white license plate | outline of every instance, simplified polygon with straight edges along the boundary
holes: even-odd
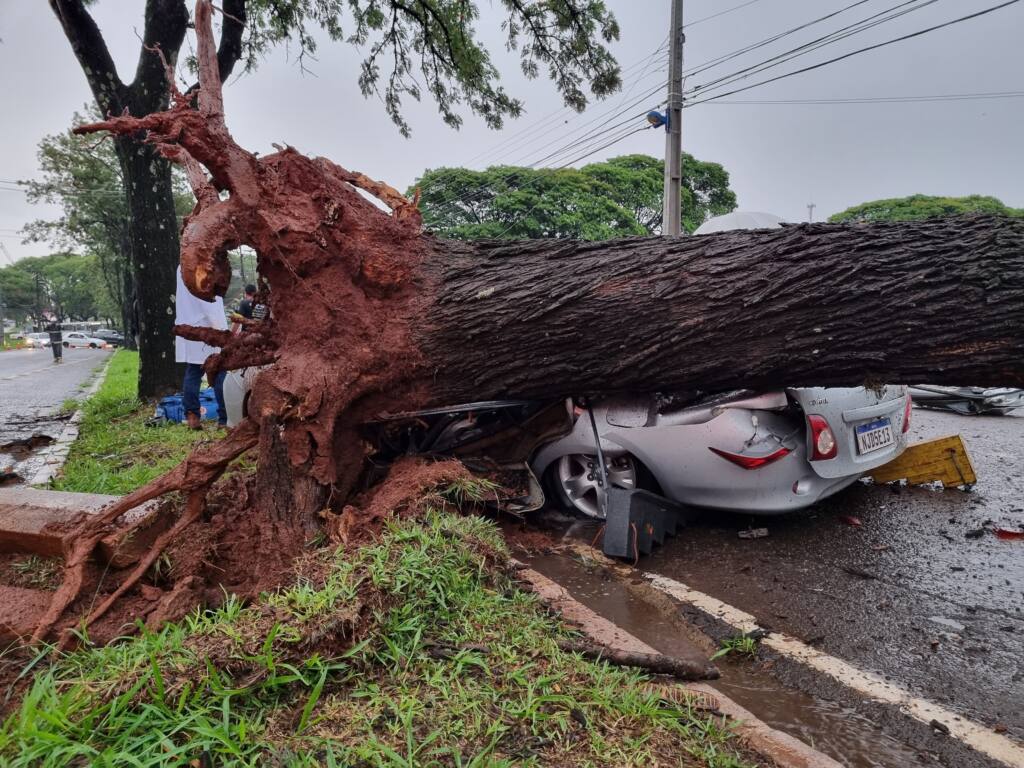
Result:
[[[869,423],[858,425],[855,430],[858,449],[858,453],[864,454],[879,450],[895,443],[896,439],[889,418],[881,418]]]

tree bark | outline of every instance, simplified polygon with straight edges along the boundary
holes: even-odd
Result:
[[[179,249],[178,226],[174,206],[170,163],[152,147],[129,138],[117,137],[116,150],[123,172],[129,217],[128,236],[130,246],[127,252],[132,283],[134,335],[139,351],[139,397],[144,398],[158,397],[180,390],[184,368],[176,363],[174,351],[174,297]]]
[[[683,238],[632,238],[603,242],[536,241],[464,243],[433,241],[419,269],[429,290],[412,331],[416,345],[430,365],[430,404],[508,397],[547,398],[626,391],[701,391],[788,386],[845,386],[877,382],[1008,386],[1024,384],[1024,219],[976,217],[897,223],[843,225],[819,224]]]

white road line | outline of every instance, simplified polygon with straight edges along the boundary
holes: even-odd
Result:
[[[783,656],[793,659],[829,676],[870,699],[893,705],[906,714],[926,724],[936,720],[949,728],[950,736],[958,739],[978,751],[1013,768],[1024,768],[1024,746],[935,703],[916,697],[906,690],[883,679],[877,675],[863,671],[840,659],[824,653],[790,636],[773,631],[760,642]],[[652,586],[682,602],[687,603],[745,633],[759,628],[756,617],[675,580],[656,574],[644,573]]]
[[[21,377],[28,376],[42,372],[55,370],[53,362],[45,366],[40,368],[22,372],[1,378],[0,381],[6,381],[15,379]],[[84,358],[78,360],[62,363],[62,367],[95,361]]]

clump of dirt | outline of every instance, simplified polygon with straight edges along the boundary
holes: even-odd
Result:
[[[29,437],[16,440],[0,445],[0,454],[9,454],[17,461],[21,461],[27,458],[34,452],[40,448],[47,446],[53,443],[55,439],[51,436],[40,433],[35,433]]]

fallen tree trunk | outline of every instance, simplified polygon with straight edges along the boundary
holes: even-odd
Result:
[[[139,118],[118,116],[76,131],[133,135],[142,130],[163,155],[184,166],[198,202],[182,228],[181,265],[187,286],[204,299],[225,293],[231,275],[226,251],[245,243],[255,249],[272,317],[235,338],[207,329],[177,327],[178,334],[224,345],[207,363],[207,371],[265,365],[251,387],[247,420],[226,439],[226,447],[203,447],[184,466],[132,495],[139,499],[174,490],[189,492],[188,522],[202,516],[198,486],[208,487],[237,452],[258,443],[258,471],[244,502],[262,577],[282,570],[324,517],[347,535],[380,520],[379,504],[367,498],[361,509],[348,503],[362,468],[365,449],[357,427],[372,416],[434,404],[497,397],[554,397],[632,390],[714,390],[740,387],[913,381],[1024,384],[1024,220],[985,217],[904,224],[810,225],[686,238],[636,238],[600,243],[557,241],[463,243],[442,241],[422,233],[415,200],[322,158],[307,158],[290,147],[260,158],[236,145],[225,125],[209,0],[199,0],[196,12],[199,107],[175,90],[169,110]],[[36,637],[45,636],[79,590],[85,550],[104,537],[126,506],[122,503],[68,538],[65,547],[78,573],[69,573]],[[356,191],[368,192],[392,210],[389,215]],[[398,474],[395,483],[413,483],[416,473]],[[393,488],[379,498],[405,498]]]
[[[1001,385],[1024,385],[1024,219],[977,217],[899,223],[794,225],[778,230],[740,231],[688,238],[632,238],[594,243],[547,241],[464,243],[433,241],[419,268],[428,287],[412,337],[430,368],[429,401],[450,403],[499,397],[550,397],[621,391],[725,390],[729,388],[931,382]]]

